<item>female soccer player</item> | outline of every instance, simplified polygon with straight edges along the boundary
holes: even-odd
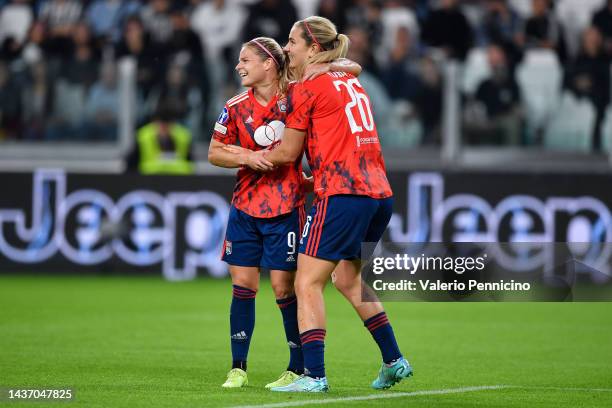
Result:
[[[324,340],[326,332],[323,288],[335,268],[335,285],[354,307],[381,350],[383,363],[378,376],[371,385],[376,389],[386,389],[412,374],[412,368],[400,352],[392,329],[381,302],[361,302],[360,247],[362,242],[377,242],[384,232],[392,214],[392,192],[386,176],[385,166],[368,96],[357,79],[348,73],[330,72],[313,80],[299,83],[290,91],[288,113],[283,141],[271,152],[252,152],[248,160],[267,159],[268,164],[279,165],[290,163],[300,157],[306,139],[306,154],[313,173],[316,201],[307,220],[300,244],[295,288],[297,293],[300,336],[304,358],[306,374],[287,386],[273,387],[273,391],[312,392],[326,392],[328,387],[324,366]],[[329,61],[346,55],[349,38],[337,32],[333,23],[323,17],[310,17],[293,25],[285,50],[288,54],[290,68],[299,76],[308,65]]]
[[[290,356],[288,367],[279,379],[265,387],[288,385],[303,372],[303,359],[297,322],[297,306],[293,283],[296,268],[298,239],[305,218],[304,205],[304,180],[302,175],[301,158],[296,157],[289,165],[273,169],[265,159],[245,154],[231,154],[223,146],[239,143],[241,147],[256,150],[267,149],[280,141],[284,128],[287,104],[288,70],[282,48],[272,38],[258,37],[244,44],[240,53],[239,62],[235,69],[241,78],[242,85],[251,89],[228,100],[215,125],[209,149],[209,161],[214,165],[230,168],[240,167],[234,191],[222,257],[230,266],[233,288],[233,294],[230,312],[230,334],[233,364],[223,388],[235,388],[247,385],[247,357],[255,320],[255,297],[258,290],[260,267],[269,269],[273,290],[282,315]],[[341,62],[320,66],[311,72],[345,69],[357,74],[362,70],[356,63]]]

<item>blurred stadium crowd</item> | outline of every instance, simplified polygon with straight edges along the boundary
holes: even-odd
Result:
[[[121,107],[118,62],[127,57],[136,61],[137,108],[135,122],[140,127],[161,111],[189,127],[196,140],[206,141],[215,118],[226,99],[239,91],[234,68],[241,43],[258,35],[270,36],[283,45],[294,21],[315,13],[329,18],[352,40],[349,57],[364,67],[360,80],[370,95],[386,146],[436,145],[440,143],[445,71],[451,59],[462,64],[457,84],[461,97],[461,120],[465,144],[526,145],[557,147],[588,151],[606,148],[607,135],[612,133],[612,115],[609,108],[612,53],[612,0],[185,0],[181,1],[53,0],[0,0],[0,140],[39,141],[111,141],[117,139],[117,125]]]

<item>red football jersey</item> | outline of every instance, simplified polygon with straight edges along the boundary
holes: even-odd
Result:
[[[318,199],[334,195],[343,194],[363,195],[375,198],[384,198],[392,196],[392,191],[388,181],[382,153],[369,99],[358,79],[348,73],[332,72],[295,85],[289,94],[286,127],[307,131],[306,153],[314,178],[314,191]]]
[[[238,144],[243,147],[253,150],[260,150],[269,148],[276,142],[280,141],[285,127],[287,104],[286,98],[280,99],[275,97],[265,106],[261,105],[255,98],[253,91],[249,90],[228,100],[215,125],[212,137],[219,142],[226,144]],[[304,194],[301,186],[302,174],[301,158],[290,166],[282,166],[273,171],[265,173],[255,171],[245,167],[238,171],[236,184],[233,195],[232,204],[237,208],[252,216],[260,218],[270,218],[291,212],[295,208],[305,203]]]

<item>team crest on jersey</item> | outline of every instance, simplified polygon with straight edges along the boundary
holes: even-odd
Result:
[[[232,253],[232,242],[226,240],[225,243],[225,254],[227,255],[231,255]]]
[[[226,107],[224,107],[222,111],[217,120],[218,123],[222,125],[226,125],[229,119],[229,115],[228,111]]]
[[[278,99],[277,105],[280,111],[282,112],[286,112],[287,110],[287,98],[283,98],[279,100]]]

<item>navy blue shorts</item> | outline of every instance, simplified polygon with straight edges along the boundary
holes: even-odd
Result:
[[[379,242],[388,224],[392,214],[392,197],[381,199],[376,199],[365,196],[349,195],[335,195],[321,200],[312,206],[301,236],[299,252],[314,257],[335,261],[356,259],[361,257],[361,243],[366,242]]]
[[[230,210],[228,225],[221,259],[231,265],[250,267],[262,267],[268,269],[293,271],[297,269],[298,241],[305,218],[305,212],[304,207],[298,207],[290,213],[272,218],[256,218],[232,206]]]

